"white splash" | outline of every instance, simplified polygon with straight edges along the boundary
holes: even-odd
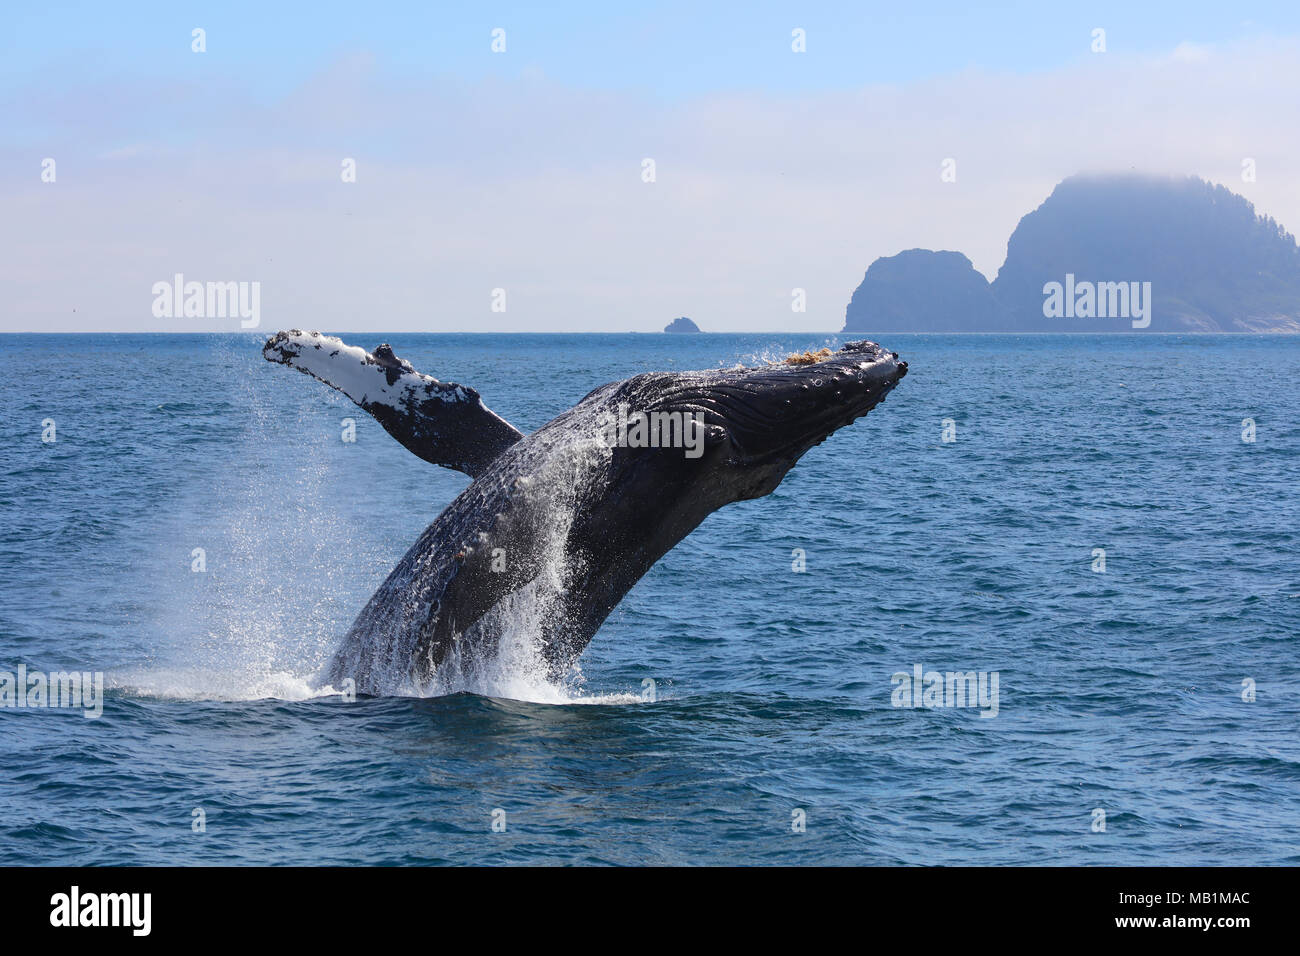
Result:
[[[824,348],[829,348],[833,353],[840,348],[841,341],[839,336],[828,336],[819,343],[801,347],[783,347],[779,344],[769,345],[760,352],[751,352],[740,356],[730,368],[756,368],[765,366],[782,364],[789,355],[802,353],[808,351],[815,353]]]
[[[172,668],[146,671],[128,671],[106,675],[108,688],[134,696],[183,700],[241,701],[266,700],[300,701],[341,695],[340,691],[332,687],[316,685],[311,678],[284,671],[255,675],[195,668]]]
[[[593,480],[604,480],[604,464],[613,453],[597,431],[575,437],[567,447],[548,456],[543,470],[526,485],[537,496],[528,506],[547,513],[547,533],[539,548],[543,557],[539,571],[530,583],[501,600],[471,627],[445,657],[429,686],[419,690],[420,696],[438,696],[465,691],[486,696],[552,704],[589,703],[639,703],[642,699],[636,694],[586,695],[580,667],[558,681],[552,675],[541,646],[549,624],[564,612],[564,596],[569,581],[584,572],[566,546],[577,510]],[[473,656],[463,656],[462,648],[474,647]]]
[[[244,383],[256,424],[247,431],[236,468],[217,470],[218,480],[196,492],[197,501],[159,537],[185,543],[187,550],[197,538],[208,550],[206,574],[186,574],[161,616],[148,624],[157,637],[148,654],[151,663],[107,673],[107,685],[121,693],[168,699],[235,701],[262,700],[300,701],[342,695],[344,689],[328,686],[321,675],[359,599],[342,583],[355,581],[357,556],[367,544],[353,539],[332,504],[352,492],[352,476],[335,469],[320,445],[294,451],[306,455],[285,480],[260,482],[254,476],[280,473],[268,465],[278,450],[277,429],[292,429],[271,397],[258,394],[257,378]],[[566,447],[555,449],[529,486],[550,515],[541,571],[531,583],[495,607],[475,625],[474,636],[487,636],[494,652],[467,665],[453,653],[427,688],[413,688],[395,679],[383,691],[394,696],[436,696],[461,692],[546,704],[642,704],[639,693],[588,693],[580,668],[554,681],[539,648],[546,625],[558,612],[564,585],[574,571],[565,547],[585,482],[602,473],[598,456],[613,455],[596,432],[588,436],[564,436]],[[147,571],[163,581],[176,572],[169,566]]]

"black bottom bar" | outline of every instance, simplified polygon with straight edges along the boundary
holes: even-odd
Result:
[[[739,936],[767,933],[775,925],[845,931],[864,941],[879,933],[949,943],[1051,932],[1069,939],[1102,936],[1148,940],[1196,935],[1229,945],[1263,926],[1279,932],[1290,921],[1283,911],[1296,875],[1291,869],[725,869],[625,870],[264,868],[260,869],[0,869],[0,908],[7,942],[30,936],[168,940],[199,938],[205,942],[372,943],[392,929],[446,929],[456,924],[498,939],[512,932],[544,938],[555,932],[575,940],[621,925],[631,941],[697,920]]]

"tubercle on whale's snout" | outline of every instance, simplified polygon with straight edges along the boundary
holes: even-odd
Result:
[[[890,380],[890,386],[896,385],[901,379],[907,375],[909,368],[908,363],[900,358],[898,353],[893,351],[883,353],[893,360],[894,366],[894,373]]]
[[[900,359],[899,353],[885,348],[877,343],[867,340],[861,340],[844,344],[837,353],[832,353],[829,360],[845,353],[853,354],[863,353],[879,361],[890,360],[894,362],[897,371],[893,379],[895,383],[907,374],[908,368],[908,363]]]

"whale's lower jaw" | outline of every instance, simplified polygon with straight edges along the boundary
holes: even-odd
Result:
[[[713,512],[726,504],[770,494],[805,452],[876,406],[906,374],[907,364],[873,343],[851,343],[834,354],[802,357],[796,364],[677,373],[648,373],[600,388],[525,439],[484,407],[474,391],[421,376],[384,347],[377,356],[344,347],[321,359],[310,332],[268,342],[268,358],[287,364],[311,360],[310,374],[328,381],[329,360],[359,364],[360,375],[437,395],[472,395],[472,400],[439,400],[436,409],[408,401],[419,422],[402,420],[398,402],[384,403],[385,427],[424,459],[468,471],[475,479],[427,528],[364,607],[321,677],[325,683],[371,695],[444,693],[495,686],[484,674],[518,667],[558,680],[571,668],[609,614],[649,568]],[[611,418],[629,411],[683,416],[699,424],[698,441],[691,448],[647,446],[609,441]],[[486,426],[497,448],[489,458],[429,442],[431,420],[445,440]],[[369,393],[354,397],[365,408]]]

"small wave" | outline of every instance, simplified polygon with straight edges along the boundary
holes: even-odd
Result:
[[[314,676],[304,676],[282,671],[257,676],[222,674],[193,669],[167,669],[106,675],[106,689],[128,697],[167,700],[233,702],[272,700],[294,702],[345,696],[345,690],[317,682]],[[396,695],[427,698],[466,693],[481,697],[560,706],[574,705],[624,706],[649,702],[640,694],[632,691],[594,693],[568,683],[556,683],[502,674],[494,680],[469,681],[466,686],[419,695]]]
[[[311,678],[280,671],[255,676],[190,669],[168,669],[144,672],[131,672],[107,675],[106,680],[107,689],[133,697],[179,700],[243,701],[264,700],[300,701],[341,695],[341,691],[327,685],[318,685]]]
[[[563,689],[550,689],[537,694],[529,694],[525,696],[507,695],[504,699],[525,703],[558,706],[583,705],[612,706],[626,706],[653,703],[635,692],[614,692],[602,693],[570,692]],[[481,696],[503,699],[500,694],[488,694]]]

